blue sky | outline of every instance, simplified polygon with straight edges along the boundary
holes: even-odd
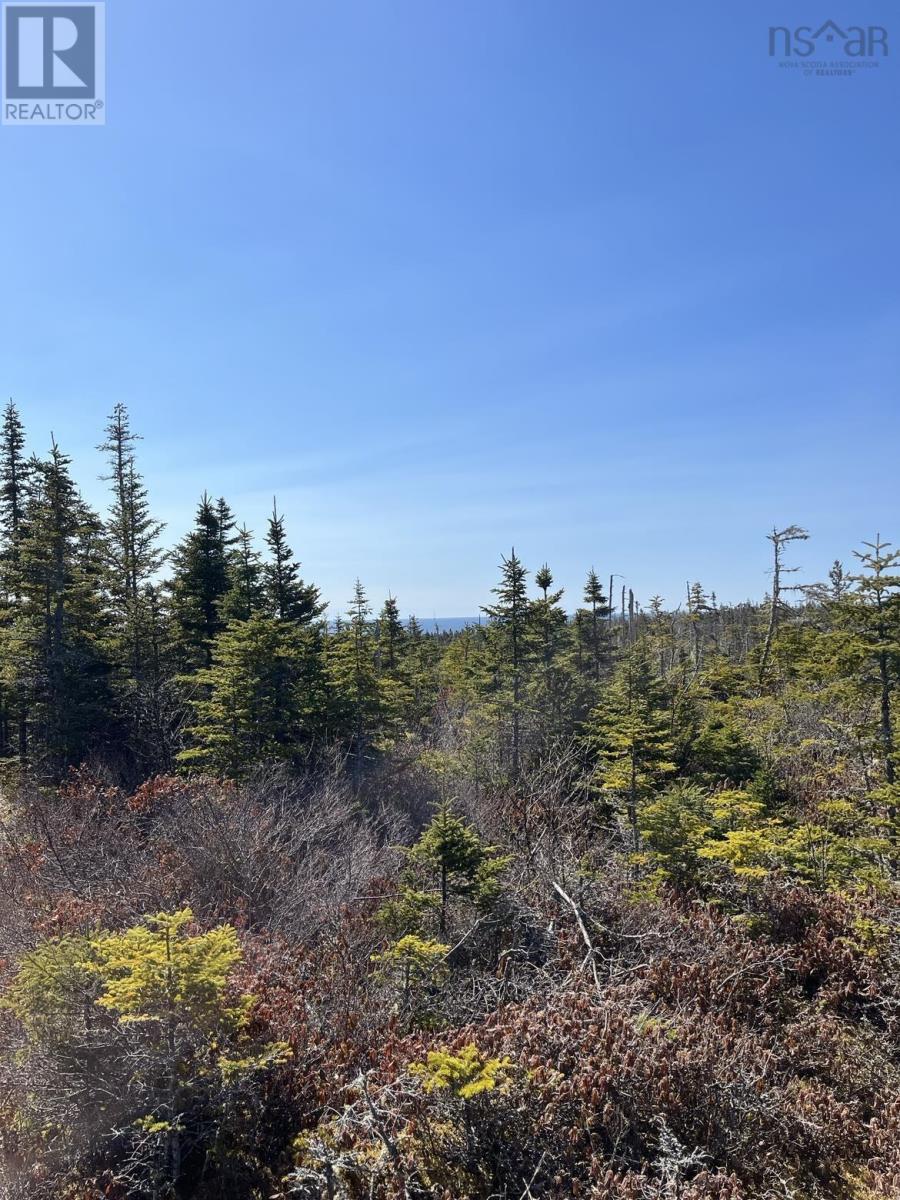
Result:
[[[38,451],[55,432],[92,501],[104,496],[95,446],[112,403],[124,400],[145,440],[141,465],[170,539],[183,534],[202,490],[222,495],[259,532],[276,491],[304,571],[341,608],[359,574],[377,603],[389,590],[420,616],[473,613],[488,598],[500,553],[514,544],[532,570],[546,558],[574,603],[588,566],[625,576],[642,600],[657,591],[675,602],[693,577],[729,600],[763,593],[770,526],[799,522],[814,535],[795,557],[811,580],[877,530],[900,541],[897,477],[900,289],[898,283],[900,16],[892,3],[706,3],[516,0],[109,0],[108,125],[103,129],[0,129],[0,391],[18,400]],[[767,26],[823,22],[886,24],[895,55],[856,78],[803,78],[767,57]]]

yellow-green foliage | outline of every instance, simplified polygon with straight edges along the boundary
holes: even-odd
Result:
[[[377,918],[389,935],[398,936],[411,929],[420,929],[429,915],[440,908],[440,895],[404,884],[399,890],[397,895],[382,906],[378,911]]]
[[[766,828],[740,828],[726,831],[721,839],[709,842],[698,851],[699,858],[709,860],[718,860],[728,863],[737,875],[749,879],[757,879],[765,877],[777,851],[777,843],[772,834],[777,828],[773,823]]]
[[[55,1042],[66,1039],[70,1034],[72,1023],[96,998],[97,986],[92,970],[92,945],[86,937],[67,937],[46,941],[24,956],[17,973],[1,1004],[15,1014],[32,1040]]]
[[[667,878],[682,880],[691,878],[696,871],[698,852],[710,832],[708,797],[703,790],[695,785],[675,783],[640,808],[639,823],[641,834]]]
[[[671,717],[667,709],[663,690],[653,672],[645,644],[636,644],[627,654],[620,664],[603,702],[592,711],[587,724],[586,743],[598,760],[595,780],[599,792],[607,797],[620,795],[628,798],[631,805],[651,795],[657,785],[675,773],[674,750],[670,735]]]
[[[32,1042],[58,1044],[71,1040],[74,1030],[86,1020],[91,1007],[105,1009],[121,1026],[148,1025],[153,1029],[177,1027],[209,1047],[241,1034],[252,1000],[247,996],[231,997],[228,988],[229,975],[243,957],[235,929],[227,925],[193,936],[186,931],[193,918],[190,908],[147,916],[141,924],[120,932],[100,931],[90,936],[48,940],[25,955],[2,1003],[17,1016]]]
[[[710,802],[710,808],[714,827],[720,831],[725,831],[755,826],[763,817],[764,803],[745,790],[733,789],[723,789],[713,795]]]
[[[845,801],[833,800],[819,804],[811,820],[797,825],[785,839],[782,854],[788,870],[821,889],[877,883],[882,876],[878,860],[886,859],[891,851],[891,842],[882,836],[884,830],[881,822],[866,818],[857,807]]]
[[[433,939],[422,938],[415,935],[406,935],[384,951],[372,956],[372,961],[380,964],[388,971],[395,970],[401,974],[407,988],[421,982],[442,982],[448,972],[445,960],[450,949],[448,945]]]
[[[474,1043],[469,1043],[458,1055],[442,1050],[429,1052],[425,1063],[412,1063],[409,1070],[421,1079],[426,1092],[449,1088],[454,1096],[467,1100],[484,1093],[507,1086],[511,1063],[509,1058],[484,1058]]]
[[[267,1044],[260,1052],[235,1058],[221,1056],[218,1061],[218,1067],[225,1079],[230,1080],[251,1071],[259,1071],[269,1067],[282,1065],[292,1058],[293,1052],[287,1043],[278,1041]]]
[[[30,1045],[65,1055],[98,1025],[97,1009],[107,1012],[109,1024],[104,1040],[115,1031],[141,1043],[143,1051],[159,1064],[161,1075],[187,1086],[190,1079],[207,1078],[214,1064],[226,1083],[245,1073],[281,1064],[291,1055],[288,1046],[279,1042],[253,1046],[244,1031],[252,997],[231,995],[229,977],[243,955],[234,928],[226,924],[196,936],[187,933],[194,915],[189,908],[147,916],[141,924],[120,932],[102,930],[90,936],[48,940],[25,956],[3,1002],[24,1027]],[[174,1127],[151,1113],[137,1121],[143,1131],[160,1136]]]
[[[227,924],[193,937],[185,931],[194,918],[190,908],[171,913],[162,912],[145,918],[143,923],[119,933],[103,932],[90,940],[92,958],[86,965],[101,981],[102,990],[96,1004],[115,1013],[122,1023],[179,1020],[210,1037],[236,1033],[245,1021],[250,1002],[246,996],[230,1004],[226,993],[229,975],[242,956],[235,929]]]

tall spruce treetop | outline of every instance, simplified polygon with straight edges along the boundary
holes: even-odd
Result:
[[[236,520],[232,509],[224,498],[220,497],[216,503],[216,514],[219,526],[219,536],[223,552],[227,554],[237,540],[237,536],[233,532],[236,525]]]
[[[882,750],[886,782],[892,789],[898,780],[895,758],[893,697],[900,671],[900,575],[895,570],[900,564],[900,550],[892,550],[890,543],[882,541],[879,533],[874,541],[863,543],[865,550],[854,552],[863,569],[862,573],[850,578],[857,584],[856,603],[851,610],[858,637],[864,652],[876,665],[880,698],[879,738]],[[896,816],[897,800],[892,798],[891,807],[892,816]]]
[[[174,576],[170,584],[175,637],[183,666],[189,669],[206,668],[211,665],[211,649],[214,638],[223,626],[220,604],[230,587],[226,541],[220,520],[221,508],[205,492],[198,507],[194,526],[172,553]]]
[[[312,621],[324,611],[318,590],[315,586],[304,583],[299,572],[300,565],[294,558],[293,552],[287,541],[284,525],[284,516],[278,514],[277,505],[273,501],[273,512],[270,518],[266,540],[272,558],[265,568],[266,588],[270,607],[273,615],[282,620],[304,623]]]
[[[136,465],[135,444],[141,438],[132,432],[126,407],[120,403],[115,406],[106,427],[106,439],[98,448],[106,454],[109,462],[109,473],[101,478],[110,483],[113,499],[106,526],[109,565],[108,584],[134,672],[140,673],[144,656],[141,633],[142,615],[140,611],[145,590],[167,557],[157,544],[165,525],[150,516],[147,490]]]
[[[759,664],[759,680],[764,680],[784,607],[783,595],[785,591],[803,590],[797,587],[786,587],[783,582],[783,575],[796,573],[799,568],[787,568],[784,564],[784,557],[786,549],[792,542],[808,540],[809,534],[805,529],[796,525],[791,525],[780,530],[773,528],[772,533],[767,536],[773,547],[772,587],[770,597],[768,625]]]
[[[529,605],[527,590],[528,572],[513,548],[510,557],[501,556],[501,583],[492,589],[492,593],[497,597],[497,603],[482,609],[496,624],[510,631],[511,636],[519,634],[523,627]]]
[[[405,638],[405,630],[402,623],[396,598],[389,596],[385,601],[378,619],[379,664],[382,670],[392,672],[397,668],[400,654]]]
[[[15,554],[25,509],[26,488],[30,472],[30,464],[25,455],[25,429],[16,407],[11,400],[4,411],[4,422],[0,436],[0,530],[6,554]]]
[[[252,533],[244,524],[237,532],[235,544],[228,557],[230,587],[221,604],[221,616],[226,621],[238,620],[245,621],[265,610],[266,605],[263,561],[254,546]]]
[[[14,617],[20,596],[20,550],[24,527],[24,515],[27,498],[30,466],[25,454],[25,431],[17,409],[11,399],[4,412],[0,440],[0,635],[6,643],[5,636]],[[25,760],[27,736],[26,719],[21,689],[16,688],[15,673],[9,670],[9,646],[0,642],[0,757],[7,758],[12,742],[11,730],[14,724],[18,730],[18,745],[20,760]],[[6,671],[1,667],[4,659],[8,665]]]
[[[512,725],[511,766],[513,778],[518,776],[520,763],[523,679],[528,653],[528,625],[530,606],[527,594],[528,571],[513,549],[509,558],[501,557],[501,583],[492,590],[498,602],[483,609],[506,642],[503,666],[509,677]]]
[[[588,612],[588,620],[580,622],[580,628],[587,633],[591,674],[594,680],[600,680],[602,669],[609,656],[607,620],[611,612],[611,606],[608,602],[595,569],[591,567],[586,580],[583,598]]]
[[[552,590],[554,580],[551,570],[545,562],[535,575],[535,582],[541,593],[541,603],[547,611],[551,611],[559,605],[564,593],[564,589]]]
[[[147,490],[136,465],[135,446],[140,437],[131,431],[127,408],[119,402],[114,408],[106,428],[106,439],[98,448],[108,456],[110,474],[101,477],[111,484],[113,501],[107,526],[114,571],[111,587],[117,598],[121,598],[126,605],[134,603],[143,585],[149,581],[162,564],[165,556],[157,544],[165,524],[150,517]]]
[[[699,672],[703,658],[703,620],[706,615],[714,611],[710,599],[699,580],[688,584],[687,595],[687,610],[692,636],[693,653],[695,673]]]
[[[380,723],[380,703],[378,683],[374,665],[374,639],[371,621],[371,609],[362,583],[357,579],[348,611],[349,620],[329,639],[327,667],[336,727],[343,729],[348,736],[354,782],[359,784],[368,747]]]
[[[69,471],[70,461],[54,442],[47,461],[33,460],[28,502],[24,515],[25,536],[21,540],[18,584],[21,595],[14,625],[16,687],[27,707],[29,755],[57,771],[81,760],[96,737],[109,728],[109,711],[106,604],[102,585],[105,551],[101,521],[83,502]]]
[[[549,667],[557,650],[566,626],[566,614],[559,605],[565,590],[559,589],[552,591],[553,577],[548,565],[545,562],[535,575],[535,582],[542,595],[531,607],[541,646],[541,652],[545,667]]]

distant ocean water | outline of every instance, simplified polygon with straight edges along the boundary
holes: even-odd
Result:
[[[442,632],[455,632],[480,623],[487,623],[487,617],[426,617],[416,614],[416,618],[423,631],[427,633]]]
[[[487,616],[475,617],[423,617],[416,614],[416,619],[422,631],[427,634],[451,632],[458,632],[470,626],[489,623]],[[328,630],[333,630],[338,626],[334,618],[328,618]],[[410,618],[405,618],[402,624],[407,625]],[[347,624],[345,616],[342,620],[343,625]]]

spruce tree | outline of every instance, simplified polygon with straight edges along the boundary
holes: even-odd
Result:
[[[219,537],[222,551],[226,558],[231,548],[237,540],[233,532],[236,525],[236,520],[233,512],[226,500],[221,496],[216,502],[215,508],[219,531]]]
[[[862,565],[863,572],[850,578],[857,584],[856,601],[849,612],[862,654],[876,670],[879,711],[878,734],[887,786],[892,789],[896,781],[893,699],[900,673],[900,575],[892,570],[900,564],[900,551],[891,549],[877,534],[874,542],[864,542],[865,550],[853,552]],[[895,816],[897,804],[893,802],[891,807]]]
[[[229,588],[220,605],[221,617],[227,622],[234,620],[244,621],[265,610],[266,606],[264,567],[261,556],[255,548],[251,531],[244,525],[238,530],[234,545],[228,557]]]
[[[359,787],[367,754],[379,732],[381,719],[380,691],[375,670],[375,641],[371,621],[371,611],[363,584],[357,580],[348,612],[348,621],[328,639],[327,670],[331,700],[331,713],[334,726],[348,744],[352,766],[354,784]]]
[[[278,514],[277,505],[273,503],[273,512],[269,521],[266,539],[271,557],[265,569],[266,587],[270,610],[278,619],[306,625],[324,612],[318,589],[305,583],[300,576],[299,564],[294,558],[293,552],[287,541],[284,525],[284,516]]]
[[[378,619],[378,631],[379,665],[382,671],[390,673],[397,671],[405,639],[405,631],[400,616],[396,598],[389,596],[383,606]]]
[[[10,399],[4,412],[2,428],[0,432],[0,536],[2,543],[0,563],[3,570],[3,586],[7,594],[15,592],[16,569],[22,532],[31,466],[25,455],[25,430],[16,406]]]
[[[412,725],[417,728],[427,723],[432,717],[439,691],[439,665],[441,661],[441,647],[434,639],[426,635],[416,617],[411,614],[402,635],[403,677],[409,691],[409,714]]]
[[[106,439],[98,448],[108,456],[109,473],[102,478],[110,483],[113,499],[106,527],[109,558],[109,589],[124,651],[124,659],[133,680],[140,681],[146,650],[140,639],[145,616],[140,612],[145,589],[162,566],[165,556],[157,543],[165,526],[150,515],[147,490],[136,464],[135,445],[140,437],[131,431],[127,409],[120,403],[115,405],[106,428]]]
[[[511,772],[513,779],[517,779],[520,771],[523,713],[523,698],[526,668],[529,659],[528,628],[530,606],[527,594],[527,571],[513,549],[509,558],[501,557],[501,583],[491,590],[497,598],[497,604],[483,608],[500,638],[502,688],[507,694],[507,705],[512,725],[511,748]]]
[[[0,651],[6,641],[21,598],[20,553],[31,467],[25,453],[25,430],[15,405],[11,399],[4,412],[0,441]],[[23,761],[26,753],[26,716],[23,696],[11,686],[4,687],[0,673],[0,758],[8,757],[14,746]]]
[[[671,723],[663,687],[653,672],[648,646],[640,639],[626,653],[617,670],[609,690],[590,716],[587,725],[587,744],[597,758],[597,777],[601,796],[622,799],[635,852],[639,847],[639,812],[641,804],[652,796],[656,787],[674,771]]]
[[[569,624],[561,603],[564,592],[560,589],[553,590],[553,575],[546,563],[535,574],[535,581],[542,595],[530,605],[530,616],[538,666],[528,684],[529,709],[536,715],[539,737],[545,747],[566,732],[568,711],[574,703],[573,688],[575,681],[568,659]]]
[[[509,861],[498,854],[495,848],[485,844],[472,827],[454,813],[450,802],[444,801],[439,806],[429,826],[409,852],[410,860],[422,866],[436,885],[439,904],[439,934],[447,934],[449,901],[455,896],[465,897],[487,905],[495,898],[498,886],[498,876]]]
[[[704,620],[709,613],[713,611],[710,601],[700,581],[688,584],[687,599],[687,611],[690,624],[692,641],[692,650],[695,676],[700,670],[703,657],[703,636]]]
[[[195,680],[202,688],[192,703],[194,718],[187,732],[192,745],[177,756],[184,766],[235,776],[244,775],[256,762],[290,758],[297,752],[303,730],[303,702],[310,695],[309,680],[304,680],[309,648],[304,643],[304,633],[292,626],[257,612],[246,619],[232,622],[214,641],[211,666],[196,673]]]
[[[172,553],[174,575],[169,585],[176,648],[182,669],[189,671],[210,666],[213,641],[224,625],[219,606],[230,587],[226,536],[222,530],[221,519],[224,514],[220,503],[217,507],[204,492],[196,514],[194,526]]]
[[[554,576],[545,562],[535,575],[535,582],[541,593],[540,599],[532,605],[532,618],[538,633],[540,655],[545,671],[550,668],[559,649],[566,623],[565,612],[559,607],[564,592],[562,588],[551,592]]]
[[[611,611],[611,607],[603,591],[602,585],[595,569],[591,568],[587,577],[583,597],[587,609],[582,611],[578,626],[581,638],[585,645],[583,659],[587,665],[592,679],[596,682],[600,680],[604,669],[609,659],[609,636],[608,621]]]
[[[773,547],[772,589],[770,594],[768,623],[759,665],[759,681],[763,681],[766,675],[774,642],[784,610],[783,592],[799,589],[784,585],[783,580],[784,574],[794,574],[800,568],[787,568],[784,564],[785,549],[793,542],[807,540],[810,534],[804,529],[794,524],[781,530],[773,528],[772,533],[767,536]]]
[[[84,504],[72,479],[69,460],[54,442],[47,461],[33,460],[19,556],[18,586],[21,599],[11,632],[11,672],[15,688],[20,691],[27,715],[27,758],[53,775],[80,761],[105,738],[115,735],[109,717],[111,711],[108,609],[103,587],[107,551],[100,518]]]
[[[170,625],[164,603],[161,586],[148,583],[143,586],[137,607],[137,637],[142,648],[141,676],[127,695],[126,713],[129,727],[129,747],[133,756],[137,778],[142,779],[172,770],[178,746],[179,732],[183,719],[183,701],[177,684]]]

